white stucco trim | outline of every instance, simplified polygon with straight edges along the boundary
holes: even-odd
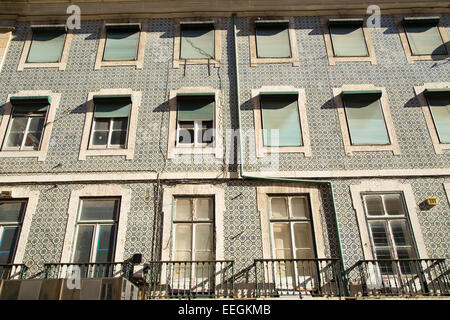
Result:
[[[444,183],[443,186],[444,184],[444,189],[446,193],[447,197],[448,204],[450,205],[450,183]]]

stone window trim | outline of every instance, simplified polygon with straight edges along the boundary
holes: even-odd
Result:
[[[288,28],[290,46],[291,50],[291,58],[258,58],[257,54],[256,37],[256,31],[255,22],[258,18],[250,18],[249,33],[250,57],[250,66],[255,67],[261,64],[272,64],[287,63],[291,63],[293,67],[299,66],[299,55],[296,34],[294,26],[295,22],[293,17],[265,17],[261,20],[280,20],[280,19],[289,21],[289,30]]]
[[[94,67],[94,70],[99,70],[103,67],[114,66],[135,66],[135,69],[143,69],[145,48],[146,47],[147,35],[148,30],[146,20],[138,20],[134,22],[131,21],[127,22],[112,22],[102,21],[99,31],[99,37],[97,54]],[[103,61],[103,57],[105,48],[106,40],[106,30],[107,26],[127,26],[140,25],[141,29],[139,35],[139,39],[137,56],[137,60],[123,61]]]
[[[6,54],[7,54],[12,37],[12,33],[14,32],[15,28],[11,26],[12,27],[4,26],[0,26],[0,72],[1,72],[4,62],[6,59]]]
[[[173,64],[173,68],[179,68],[183,65],[193,65],[210,64],[216,67],[220,67],[221,62],[222,48],[222,35],[223,31],[220,29],[221,23],[221,18],[185,18],[183,19],[173,19],[174,27],[174,31]],[[197,22],[201,22],[204,21],[214,21],[214,59],[180,59],[181,41],[181,23]]]
[[[377,61],[376,57],[370,29],[372,29],[366,26],[366,21],[364,21],[362,28],[364,38],[369,56],[365,57],[338,57],[334,56],[334,52],[331,37],[329,30],[329,19],[346,19],[342,17],[331,17],[322,18],[321,23],[329,64],[330,65],[335,65],[340,62],[369,62],[373,65],[377,65]]]
[[[26,62],[31,47],[33,31],[32,32],[33,27],[46,27],[47,25],[34,25],[30,25],[27,33],[19,63],[17,71],[23,71],[24,69],[35,68],[57,68],[60,70],[65,70],[67,65],[71,45],[73,40],[74,34],[73,30],[68,29],[66,32],[66,36],[64,45],[61,56],[60,62],[40,63],[32,63]],[[66,27],[63,25],[49,25],[47,27]]]
[[[445,183],[443,184],[445,192],[446,192],[448,204],[450,205],[450,181],[449,183]]]
[[[352,156],[354,152],[367,152],[388,151],[392,151],[394,155],[400,155],[400,149],[395,131],[393,122],[389,107],[389,102],[386,90],[384,87],[377,87],[371,84],[365,84],[361,85],[344,85],[340,88],[333,88],[334,101],[337,108],[338,114],[344,146],[344,149],[347,156]],[[344,91],[352,91],[352,90],[356,91],[365,90],[382,90],[382,95],[380,98],[380,103],[384,118],[388,136],[390,141],[390,145],[352,145],[351,142],[344,106],[341,94]]]
[[[395,16],[395,22],[403,49],[407,60],[408,64],[412,64],[416,61],[427,61],[442,60],[446,60],[450,59],[450,45],[447,28],[444,25],[442,19],[442,15],[436,14],[432,15],[441,17],[437,26],[439,32],[443,42],[446,47],[447,55],[413,55],[410,48],[406,33],[402,23],[404,16]],[[427,15],[421,14],[409,15],[407,17],[422,17]]]
[[[175,196],[190,196],[194,197],[203,196],[210,196],[214,197],[214,215],[215,255],[215,260],[224,260],[225,255],[224,250],[224,216],[226,208],[225,207],[225,192],[223,188],[208,184],[199,184],[197,185],[187,184],[170,187],[166,187],[163,192],[163,202],[162,209],[163,221],[162,256],[162,261],[171,261],[173,252],[173,243],[172,239],[173,235],[173,205]]]
[[[306,110],[306,96],[305,89],[301,88],[295,88],[292,86],[264,86],[259,89],[252,89],[252,100],[255,131],[256,155],[258,157],[263,157],[269,153],[304,153],[305,157],[310,157],[312,156]],[[262,117],[260,101],[260,92],[274,92],[274,94],[281,92],[294,92],[298,92],[298,107],[303,145],[296,147],[265,147],[263,144]]]
[[[260,216],[262,237],[263,253],[263,259],[273,259],[271,248],[271,237],[269,224],[270,223],[267,198],[271,194],[283,195],[288,196],[295,194],[305,194],[309,196],[309,202],[311,213],[311,219],[313,226],[314,239],[317,258],[326,258],[323,228],[322,223],[322,217],[323,213],[320,207],[320,203],[319,188],[316,186],[311,186],[300,184],[293,184],[281,183],[271,186],[257,187],[257,209]]]
[[[39,199],[40,192],[31,190],[28,188],[2,186],[0,189],[2,191],[9,191],[12,193],[12,197],[5,200],[23,199],[27,199],[27,203],[22,224],[20,234],[14,259],[12,264],[22,264],[24,259],[25,251],[28,239],[30,232],[33,215],[35,214]]]
[[[362,180],[360,184],[350,186],[350,190],[353,207],[356,213],[356,216],[359,227],[363,254],[365,260],[374,260],[375,258],[373,254],[369,231],[367,226],[366,215],[362,199],[362,194],[369,193],[389,193],[394,192],[403,194],[404,200],[412,231],[412,235],[415,240],[417,250],[418,258],[423,259],[427,259],[428,257],[417,213],[420,211],[417,205],[411,184],[403,184],[396,180],[380,180],[376,181],[372,180]]]
[[[85,121],[82,136],[78,160],[83,161],[88,157],[95,156],[125,156],[126,160],[131,160],[134,156],[136,138],[138,111],[141,103],[142,93],[139,91],[134,91],[129,88],[127,89],[102,89],[97,92],[90,92],[87,99]],[[101,149],[89,149],[89,144],[93,122],[95,105],[93,99],[94,95],[115,95],[113,94],[124,95],[128,94],[132,96],[132,100],[127,137],[127,148]]]
[[[80,199],[84,197],[90,197],[94,198],[101,197],[121,197],[117,234],[115,248],[114,262],[123,262],[126,237],[128,215],[130,211],[131,195],[131,190],[120,185],[88,185],[81,189],[72,190],[69,201],[68,214],[62,253],[60,263],[70,263],[72,260],[75,242],[74,242],[80,206]]]
[[[223,157],[223,143],[222,134],[223,130],[222,125],[222,109],[220,96],[222,91],[207,87],[185,87],[177,90],[170,90],[168,103],[169,105],[169,121],[168,146],[167,159],[173,159],[176,155],[189,154],[201,154],[206,155],[210,154],[220,159]],[[205,93],[214,93],[215,99],[214,125],[215,135],[215,145],[212,147],[177,147],[176,144],[177,120],[177,94],[181,93],[196,93],[200,94]]]
[[[34,90],[32,91],[21,91],[15,94],[8,95],[7,100],[3,108],[4,112],[0,124],[0,139],[3,143],[0,153],[0,158],[37,158],[38,161],[45,161],[50,141],[51,133],[56,113],[56,110],[59,106],[61,98],[61,94],[46,90]],[[51,98],[51,103],[48,109],[46,121],[44,125],[44,131],[41,139],[40,150],[24,150],[20,151],[16,150],[5,150],[6,135],[8,131],[9,123],[11,119],[13,107],[9,99],[13,96],[17,97],[48,96]]]
[[[441,83],[426,83],[422,86],[415,86],[414,90],[422,110],[432,142],[434,149],[436,154],[443,154],[445,150],[450,150],[450,143],[440,143],[439,139],[430,109],[426,98],[423,92],[427,89],[439,89],[450,88],[450,82],[443,82]]]

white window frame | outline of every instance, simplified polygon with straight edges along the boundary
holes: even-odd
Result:
[[[24,216],[28,205],[28,199],[0,199],[0,202],[18,202],[22,203],[25,202],[25,207],[22,213],[22,217],[21,221],[17,222],[0,222],[0,244],[2,239],[4,230],[6,228],[14,227],[18,227],[19,229],[19,234],[16,240],[16,242],[12,258],[13,258],[12,261],[14,261],[15,255],[17,251],[18,247],[18,244],[20,237],[23,225]]]
[[[179,125],[180,125],[178,120],[177,122],[177,132],[176,143],[176,147],[182,148],[185,147],[190,148],[195,147],[193,148],[202,147],[208,147],[208,143],[203,143],[198,142],[199,135],[202,131],[202,126],[203,120],[193,120],[191,121],[185,121],[188,122],[193,122],[194,124],[193,130],[194,132],[193,143],[188,144],[188,143],[179,143],[180,131],[185,128],[180,128]],[[213,139],[213,142],[210,147],[213,147],[215,143],[215,139]],[[213,126],[212,130],[214,130],[214,119],[213,122]]]
[[[9,121],[9,123],[5,138],[3,150],[7,150],[22,151],[30,150],[34,151],[35,149],[33,147],[29,146],[30,147],[25,146],[26,140],[29,130],[30,123],[32,118],[41,118],[34,115],[22,116],[18,117],[14,117],[14,111],[13,109],[13,114],[11,117],[11,121]],[[27,118],[27,122],[22,140],[21,145],[20,147],[9,147],[7,146],[7,142],[9,138],[11,129],[13,123],[15,118]],[[45,130],[45,125],[48,113],[48,109],[47,111],[44,115],[44,122],[42,130],[38,148],[35,150],[40,150],[41,147],[43,134]]]
[[[106,118],[109,120],[108,129],[108,135],[107,142],[104,146],[102,145],[97,145],[97,146],[93,144],[93,138],[95,130],[94,131],[95,123],[96,122],[95,117],[93,119],[89,141],[89,149],[125,149],[127,145],[130,117],[126,118],[128,119],[126,133],[126,137],[125,142],[123,145],[119,144],[115,145],[111,143],[112,133],[116,131],[124,131],[122,130],[114,130],[113,127],[114,119],[117,119],[115,118]]]

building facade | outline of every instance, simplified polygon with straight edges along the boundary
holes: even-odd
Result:
[[[124,277],[141,288],[140,298],[229,297],[295,297],[442,296],[450,293],[449,257],[450,209],[450,85],[449,42],[450,10],[447,2],[374,1],[380,12],[357,0],[333,5],[288,0],[273,6],[265,1],[196,2],[174,1],[164,5],[142,1],[103,1],[101,9],[93,0],[80,3],[81,28],[71,28],[68,19],[77,19],[76,10],[67,12],[66,1],[47,1],[45,7],[32,0],[20,2],[2,1],[0,36],[0,192],[0,267],[3,272],[3,298],[11,280],[71,278],[76,266],[82,279]]]

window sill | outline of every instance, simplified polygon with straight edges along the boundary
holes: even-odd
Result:
[[[134,155],[134,149],[129,148],[127,149],[92,149],[84,150],[80,151],[78,160],[82,161],[86,160],[86,157],[105,156],[125,156],[126,160],[130,160],[133,159]]]
[[[0,153],[0,158],[37,158],[38,161],[44,161],[46,156],[46,152],[41,150],[21,150],[23,151],[16,150],[12,150],[3,149]]]

